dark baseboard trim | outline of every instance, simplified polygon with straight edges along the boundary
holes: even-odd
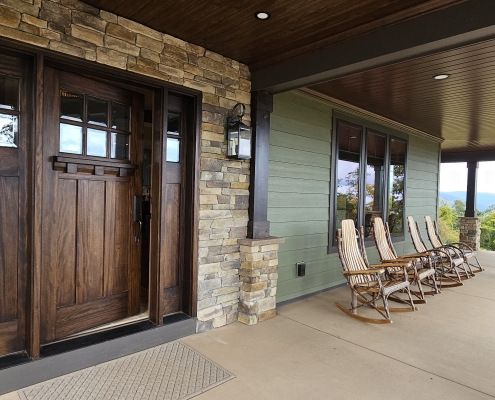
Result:
[[[277,303],[277,307],[282,307],[291,303],[313,297],[322,293],[330,291],[347,285],[347,283],[344,283],[334,286],[311,293],[304,295],[291,299],[283,301],[279,303]]]
[[[115,359],[175,340],[196,333],[196,318],[190,318],[172,323],[114,339],[75,350],[43,358],[0,370],[0,395],[7,393],[82,369]]]

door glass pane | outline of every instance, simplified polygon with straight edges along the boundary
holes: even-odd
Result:
[[[129,146],[128,143],[129,135],[119,134],[112,131],[111,150],[111,157],[117,159],[124,159],[124,160],[128,159],[128,150]]]
[[[87,106],[87,119],[88,123],[89,123],[105,127],[107,127],[108,121],[108,103],[107,101],[94,98],[89,98]]]
[[[365,218],[364,229],[366,237],[373,235],[373,221],[375,217],[382,217],[383,205],[383,196],[385,187],[384,182],[384,174],[386,143],[386,136],[368,130],[367,137],[367,152],[366,175],[365,213]]]
[[[337,127],[338,147],[337,177],[336,225],[335,229],[341,228],[341,222],[345,219],[352,219],[357,226],[358,213],[359,181],[359,166],[361,139],[361,129],[345,123],[339,122]]]
[[[167,152],[166,161],[169,162],[179,162],[180,160],[180,140],[175,138],[167,138]]]
[[[0,75],[0,109],[17,110],[18,108],[18,101],[19,83],[18,79],[9,77],[8,76]]]
[[[0,113],[0,147],[17,147],[18,141],[18,117],[16,116],[5,114]]]
[[[391,139],[390,144],[390,153],[389,190],[388,208],[389,208],[388,222],[391,233],[399,234],[404,232],[404,194],[405,172],[406,148],[406,142],[395,139]]]
[[[130,108],[131,107],[115,103],[112,103],[112,128],[127,131],[129,131],[129,118]]]
[[[178,113],[169,112],[168,115],[168,120],[167,133],[171,135],[180,135],[180,114]]]
[[[61,91],[61,118],[74,121],[83,122],[83,95],[79,94],[72,93],[62,90]]]
[[[92,156],[107,157],[107,132],[105,131],[88,128],[87,131],[87,149],[86,153],[88,156]]]
[[[82,148],[83,128],[79,126],[72,125],[60,123],[60,152],[63,152],[77,154],[82,154]]]

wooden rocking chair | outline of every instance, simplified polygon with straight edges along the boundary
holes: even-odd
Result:
[[[430,257],[434,265],[436,271],[440,289],[445,288],[461,286],[463,285],[461,277],[458,270],[460,268],[465,271],[463,267],[464,260],[461,258],[452,258],[448,252],[440,248],[431,249],[427,249],[422,239],[418,224],[414,220],[412,216],[407,217],[409,230],[413,244],[417,252],[420,253],[428,252],[432,255]],[[445,279],[453,283],[446,284],[442,284],[442,279]]]
[[[388,223],[384,224],[382,218],[376,217],[374,220],[374,238],[382,263],[398,262],[406,260],[410,262],[410,266],[407,269],[410,282],[417,284],[418,291],[409,290],[420,300],[414,300],[414,303],[426,303],[425,295],[433,295],[441,293],[437,286],[435,277],[436,273],[433,262],[431,259],[431,253],[427,252],[412,254],[398,256],[393,246]],[[402,268],[387,269],[387,271],[391,276],[398,275],[402,275]],[[429,286],[435,290],[424,292],[422,284]]]
[[[353,220],[342,220],[342,229],[338,229],[337,238],[339,255],[343,268],[343,273],[346,278],[352,294],[351,308],[347,309],[338,303],[334,303],[339,309],[348,315],[361,321],[378,324],[392,323],[389,312],[407,312],[416,311],[409,289],[410,284],[407,278],[406,268],[409,261],[393,263],[369,265],[364,246],[364,230],[361,226],[361,234],[356,236],[356,231]],[[376,310],[384,318],[380,319],[369,318],[357,315],[357,309],[363,306],[368,306]],[[387,269],[398,267],[403,268],[403,276],[397,279],[382,280],[381,276]],[[389,308],[388,299],[407,304],[409,308]],[[408,293],[409,301],[400,298],[394,293],[403,291]],[[377,306],[377,301],[381,299],[384,307]]]
[[[440,247],[447,248],[453,254],[459,255],[463,257],[468,267],[471,274],[482,272],[484,270],[480,264],[477,258],[476,253],[470,246],[463,242],[459,242],[444,244],[440,236],[436,222],[432,220],[430,216],[425,216],[426,227],[429,239],[433,247],[440,248]],[[476,262],[476,265],[469,262],[473,257]]]

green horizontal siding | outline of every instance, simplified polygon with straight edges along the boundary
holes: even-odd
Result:
[[[274,110],[271,119],[268,213],[272,235],[286,238],[284,243],[280,245],[279,256],[279,274],[277,294],[277,302],[287,300],[336,286],[345,282],[341,274],[342,269],[337,254],[327,254],[328,235],[331,146],[332,113],[334,108],[331,104],[297,92],[289,92],[274,96]],[[438,152],[439,146],[427,140],[410,136],[409,143],[406,202],[406,214],[411,215],[423,225],[425,212],[435,217],[437,210]],[[414,249],[406,231],[405,242],[394,243],[398,253],[413,253]],[[370,263],[379,263],[379,258],[375,246],[369,246],[367,252]],[[306,276],[301,278],[296,275],[296,262],[306,261]]]

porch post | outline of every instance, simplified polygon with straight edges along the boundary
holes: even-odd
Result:
[[[466,204],[465,217],[476,217],[476,199],[477,185],[477,181],[478,161],[468,161],[467,164],[468,172],[467,181]]]
[[[480,220],[476,214],[476,202],[477,180],[478,161],[467,161],[468,175],[467,182],[466,205],[465,216],[460,218],[460,235],[459,240],[467,244],[475,250],[478,250],[480,245],[480,239],[481,231]]]
[[[248,238],[255,239],[262,239],[270,236],[269,228],[269,221],[267,220],[268,190],[270,127],[270,114],[273,110],[273,98],[272,94],[262,91],[252,92],[251,99],[251,113],[253,133],[253,144],[251,164],[250,200],[249,209]]]

